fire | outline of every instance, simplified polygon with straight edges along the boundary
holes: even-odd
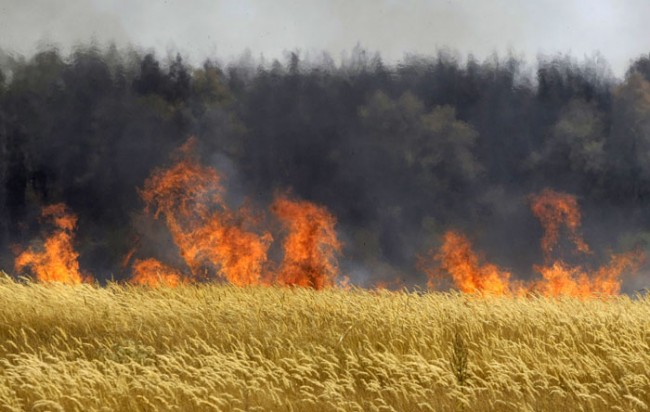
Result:
[[[352,285],[351,285],[349,276],[345,275],[339,277],[338,281],[336,286],[340,289],[348,291],[352,290]]]
[[[581,216],[575,196],[546,189],[539,194],[531,197],[531,209],[533,213],[540,221],[544,229],[544,235],[541,243],[545,258],[545,265],[535,266],[535,270],[542,275],[543,280],[535,283],[531,288],[546,296],[554,296],[565,295],[583,297],[598,295],[602,296],[619,294],[621,287],[621,275],[626,271],[634,272],[638,270],[644,259],[644,254],[639,251],[635,251],[611,256],[610,263],[592,271],[587,270],[579,265],[571,265],[558,258],[552,261],[553,249],[558,244],[560,227],[564,224],[568,231],[568,236],[575,246],[577,251],[586,254],[590,254],[591,250],[578,232],[581,222]]]
[[[44,241],[42,248],[30,248],[19,254],[15,260],[15,270],[21,271],[28,267],[36,276],[39,281],[46,282],[59,282],[69,284],[78,284],[87,279],[81,273],[78,260],[79,255],[74,249],[73,245],[74,233],[77,222],[77,216],[68,212],[63,202],[42,208],[41,218],[51,221],[55,229]]]
[[[541,241],[541,246],[546,258],[549,259],[551,254],[559,239],[561,225],[566,226],[570,240],[574,243],[578,251],[585,253],[590,253],[590,249],[578,232],[581,222],[581,214],[575,196],[563,193],[556,192],[549,189],[544,189],[540,194],[530,196],[531,204],[531,211],[540,221],[544,230],[544,235]]]
[[[560,193],[545,188],[540,194],[531,196],[531,210],[540,221],[544,229],[541,246],[545,256],[545,264],[534,266],[535,271],[541,274],[542,279],[527,283],[510,281],[511,274],[493,264],[481,262],[481,258],[473,251],[470,243],[465,236],[453,230],[445,233],[441,249],[420,260],[420,265],[429,277],[429,288],[438,279],[448,274],[461,292],[500,295],[522,295],[533,292],[546,296],[559,296],[563,295],[579,297],[606,296],[620,294],[621,284],[621,275],[626,271],[633,272],[637,271],[646,258],[640,250],[611,255],[609,263],[594,270],[588,270],[580,265],[571,265],[560,259],[552,260],[554,248],[559,241],[561,225],[566,226],[569,237],[579,253],[590,254],[591,250],[579,233],[581,217],[576,198],[568,194]]]
[[[243,207],[236,211],[230,210],[223,198],[224,192],[218,172],[213,168],[200,165],[192,156],[192,146],[195,141],[191,139],[180,149],[180,160],[169,169],[156,171],[146,182],[140,193],[146,205],[146,212],[152,212],[155,218],[164,217],[173,239],[194,279],[205,277],[213,273],[238,286],[259,284],[262,279],[262,272],[267,259],[267,251],[272,240],[270,233],[266,232],[259,234],[252,230],[257,220],[247,208]]]
[[[131,248],[123,258],[121,262],[120,267],[121,269],[125,269],[128,267],[129,263],[135,254],[138,250],[138,245],[136,245]]]
[[[131,282],[135,284],[151,286],[153,287],[162,286],[175,287],[187,281],[178,270],[164,264],[153,258],[143,260],[136,259],[133,266],[133,275]]]
[[[336,219],[325,208],[306,201],[298,201],[292,200],[285,196],[277,196],[271,207],[272,211],[281,221],[284,227],[289,231],[283,245],[284,258],[278,274],[277,281],[282,284],[316,288],[320,289],[334,285],[338,271],[337,255],[342,249],[335,230]]]
[[[276,281],[281,284],[312,287],[317,289],[335,285],[338,267],[336,257],[341,248],[334,229],[336,220],[326,209],[306,201],[293,201],[284,196],[276,198],[271,209],[289,232],[284,243],[284,259],[274,280],[267,254],[273,238],[269,231],[258,229],[259,223],[265,219],[246,205],[233,211],[224,199],[225,194],[220,175],[214,168],[201,165],[193,155],[196,140],[190,139],[178,152],[175,163],[169,168],[155,171],[146,181],[140,193],[145,205],[146,212],[164,220],[187,268],[188,276],[183,276],[184,270],[173,269],[153,259],[135,262],[133,269],[135,283],[159,284],[158,279],[167,279],[169,284],[177,284],[179,280],[190,281],[209,278],[212,274],[221,277],[238,286],[266,284]],[[124,261],[131,260],[131,251]],[[342,288],[348,284],[343,280]]]
[[[639,250],[627,253],[612,256],[610,263],[601,267],[593,273],[589,273],[579,266],[571,266],[561,261],[555,261],[551,266],[539,266],[535,268],[542,275],[543,280],[536,283],[533,288],[540,293],[546,296],[556,296],[565,295],[579,297],[616,295],[620,293],[621,285],[620,275],[627,270],[632,272],[637,271],[644,259],[644,255]]]
[[[179,237],[188,263],[195,274],[199,267],[203,264],[218,268],[223,277],[233,284],[238,286],[255,285],[263,282],[262,276],[264,267],[267,260],[267,254],[272,238],[269,233],[258,234],[246,229],[246,222],[249,217],[248,212],[240,210],[238,214],[230,212],[210,217],[204,225],[191,232]]]
[[[450,274],[456,286],[464,293],[482,293],[496,295],[502,295],[510,293],[510,273],[499,268],[494,264],[482,262],[481,258],[474,252],[468,239],[460,233],[455,231],[447,231],[443,237],[443,244],[439,251],[433,255],[433,259],[439,263],[431,269],[423,266],[429,278],[429,287],[433,287],[436,280],[443,276],[445,272]]]
[[[645,261],[646,257],[642,250],[637,249],[626,253],[612,255],[609,264],[600,268],[595,275],[595,281],[593,289],[595,293],[606,294],[619,294],[621,287],[621,274],[627,271],[633,273],[637,272]]]

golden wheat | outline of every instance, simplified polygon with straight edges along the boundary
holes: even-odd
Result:
[[[230,411],[470,411],[506,410],[519,411],[562,410],[626,411],[647,409],[650,404],[650,299],[620,297],[612,299],[478,298],[453,294],[329,290],[321,291],[268,287],[242,288],[219,285],[197,285],[157,289],[112,285],[106,287],[50,285],[14,281],[5,276],[0,282],[0,410],[69,411],[145,411],[166,410],[189,411],[217,410]]]

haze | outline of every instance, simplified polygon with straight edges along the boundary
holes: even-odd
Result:
[[[161,56],[178,51],[191,61],[197,62],[207,57],[232,59],[248,48],[255,57],[283,58],[286,51],[299,49],[304,53],[329,52],[335,59],[358,44],[372,51],[379,51],[386,61],[395,62],[408,53],[431,54],[440,48],[450,48],[464,55],[472,53],[481,59],[497,51],[501,56],[511,51],[530,60],[541,54],[570,53],[577,58],[590,57],[598,52],[606,58],[616,75],[621,76],[631,59],[647,52],[650,27],[644,20],[650,10],[650,2],[643,0],[548,0],[532,1],[506,0],[415,0],[407,3],[393,0],[300,1],[290,0],[193,1],[97,0],[34,1],[0,0],[0,47],[6,51],[28,54],[53,44],[65,50],[76,43],[93,40],[102,44],[109,41],[155,50]]]

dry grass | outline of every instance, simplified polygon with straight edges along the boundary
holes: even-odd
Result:
[[[426,294],[331,290],[319,292],[299,289],[265,288],[239,288],[215,285],[187,286],[172,289],[47,285],[17,283],[5,278],[0,281],[0,410],[108,410],[341,411],[574,410],[619,411],[646,410],[650,404],[650,299],[576,300],[481,298],[436,293]]]

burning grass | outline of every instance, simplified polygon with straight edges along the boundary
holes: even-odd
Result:
[[[22,252],[16,257],[15,268],[19,272],[26,268],[30,268],[35,274],[37,279],[44,282],[55,281],[70,284],[77,284],[82,282],[84,278],[80,271],[78,260],[79,255],[75,250],[73,246],[74,231],[77,224],[77,217],[68,211],[63,202],[44,207],[41,214],[43,220],[51,221],[54,230],[42,243],[41,247],[32,247]]]
[[[429,279],[428,286],[435,289],[439,280],[450,278],[458,289],[465,293],[495,295],[525,295],[534,293],[549,297],[556,296],[570,296],[586,298],[616,295],[620,293],[624,274],[635,274],[646,260],[645,252],[639,248],[622,253],[609,255],[609,263],[594,269],[578,264],[571,264],[554,254],[560,235],[560,230],[564,225],[568,236],[575,248],[574,254],[591,255],[592,251],[579,233],[581,216],[576,197],[568,194],[546,189],[538,194],[530,196],[532,213],[539,219],[544,231],[541,245],[545,261],[544,265],[535,265],[533,269],[541,275],[541,279],[529,281],[511,280],[511,273],[485,260],[482,254],[475,252],[469,239],[463,234],[454,230],[449,230],[442,236],[442,246],[438,249],[433,249],[426,255],[420,257],[418,265]]]
[[[355,411],[384,410],[414,411],[501,410],[646,410],[650,404],[650,298],[613,297],[602,299],[479,296],[435,293],[398,293],[381,291],[271,287],[240,287],[211,284],[181,284],[177,287],[109,286],[19,283],[7,278],[0,280],[0,403],[8,410],[121,410],[125,411],[178,410],[268,411],[281,410]]]
[[[173,266],[152,256],[139,256],[142,236],[138,236],[135,244],[122,259],[122,270],[132,261],[130,282],[137,285],[174,287],[184,283],[220,280],[236,286],[275,285],[309,287],[318,290],[348,283],[349,278],[339,273],[338,260],[343,253],[336,229],[336,218],[325,206],[291,197],[289,192],[277,192],[268,212],[254,208],[248,199],[238,206],[228,205],[221,175],[215,168],[202,165],[198,158],[197,139],[192,137],[172,153],[170,166],[154,170],[138,191],[144,203],[145,214],[164,223],[183,263]],[[645,262],[645,252],[638,248],[623,253],[610,255],[609,262],[595,269],[591,266],[567,262],[558,252],[561,237],[566,236],[575,250],[573,254],[592,255],[592,251],[580,233],[581,214],[576,196],[547,189],[527,197],[532,213],[539,220],[544,232],[541,243],[545,263],[533,266],[542,278],[526,282],[513,278],[509,271],[486,261],[482,254],[475,252],[470,241],[464,234],[450,228],[442,237],[442,245],[418,257],[417,267],[428,276],[428,288],[435,288],[440,280],[450,280],[460,292],[484,295],[527,295],[533,293],[549,296],[577,296],[586,298],[619,294],[624,275],[636,273]],[[62,203],[42,207],[41,219],[53,226],[55,230],[44,231],[42,239],[21,252],[19,245],[14,265],[17,272],[30,274],[39,281],[72,284],[93,281],[93,275],[82,275],[73,242],[78,218]],[[269,250],[274,242],[281,242],[282,262],[270,259]],[[269,219],[274,219],[283,232],[273,234]],[[158,244],[161,254],[171,250]]]

